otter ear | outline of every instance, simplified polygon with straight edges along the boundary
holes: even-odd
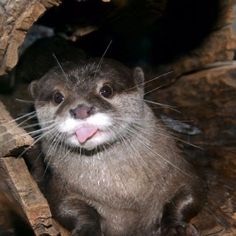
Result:
[[[32,81],[29,86],[28,88],[29,90],[30,95],[31,93],[32,98],[34,98],[35,99],[38,95],[38,82],[36,81]]]
[[[139,67],[136,67],[133,72],[133,76],[136,84],[138,88],[139,89],[143,90],[144,86],[144,79],[145,79],[143,70]]]

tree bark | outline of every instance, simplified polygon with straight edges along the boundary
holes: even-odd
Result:
[[[15,66],[18,60],[18,50],[23,42],[25,37],[28,30],[37,19],[50,7],[55,6],[59,4],[60,0],[22,0],[18,1],[12,0],[1,0],[0,3],[0,75],[6,74],[8,72]]]
[[[13,157],[9,157],[7,158],[0,158],[0,167],[2,172],[4,172],[5,181],[6,181],[12,195],[15,200],[22,208],[27,220],[30,224],[36,236],[43,235],[43,234],[48,235],[54,236],[58,235],[58,231],[53,227],[52,217],[46,200],[41,193],[37,185],[32,178],[28,171],[23,159],[16,159]]]
[[[220,3],[220,15],[216,24],[214,28],[202,45],[181,58],[176,62],[174,64],[170,65],[173,69],[177,76],[192,71],[201,69],[205,65],[217,62],[224,61],[232,61],[234,56],[234,52],[236,47],[236,37],[232,27],[232,23],[234,18],[233,6],[236,2],[232,0],[222,0]]]
[[[36,183],[31,176],[23,159],[14,157],[8,157],[12,153],[22,153],[25,147],[34,145],[33,138],[23,129],[19,127],[9,114],[4,105],[0,101],[0,133],[1,131],[0,141],[0,207],[2,207],[3,201],[1,201],[3,196],[1,191],[4,191],[12,201],[18,210],[17,209],[17,214],[22,217],[22,215],[32,228],[36,236],[41,235],[46,235],[57,236],[59,231],[61,236],[69,236],[68,232],[53,220],[47,201],[40,191]],[[32,162],[36,162],[37,158],[33,155],[30,157]],[[1,185],[5,185],[4,189]],[[2,223],[0,218],[0,225]]]
[[[201,212],[193,221],[193,222],[202,233],[202,235],[209,235],[232,236],[236,235],[236,209],[235,207],[236,197],[236,134],[235,130],[236,126],[236,62],[218,64],[180,77],[177,81],[170,86],[152,93],[148,99],[158,102],[160,104],[166,104],[170,107],[165,106],[161,107],[155,105],[154,110],[158,115],[162,114],[162,118],[165,124],[171,128],[171,134],[176,137],[179,145],[189,160],[193,162],[200,170],[208,184],[208,200],[206,205]],[[174,129],[178,133],[173,132]]]
[[[33,143],[33,139],[29,134],[28,135],[24,129],[20,128],[12,118],[1,101],[0,102],[0,130],[1,134],[0,139],[0,157],[3,157],[8,155],[15,150],[23,147],[32,145]]]
[[[0,5],[0,76],[9,72],[16,64],[18,60],[18,49],[22,44],[26,35],[27,31],[32,25],[47,9],[60,3],[60,0],[22,0],[18,1],[10,0],[1,0]],[[176,64],[171,65],[178,75],[188,71],[197,69],[203,65],[219,61],[232,60],[236,44],[236,40],[232,30],[231,24],[233,19],[233,14],[232,7],[235,2],[234,0],[221,0],[221,13],[217,23],[211,34],[201,46],[179,60]]]

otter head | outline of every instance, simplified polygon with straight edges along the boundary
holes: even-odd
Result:
[[[30,92],[35,101],[35,107],[44,137],[46,137],[48,141],[62,143],[72,147],[78,147],[90,150],[102,145],[108,144],[122,139],[133,126],[143,118],[143,84],[144,76],[143,71],[139,68],[135,68],[133,71],[121,64],[112,60],[105,59],[100,66],[98,60],[82,62],[78,65],[67,63],[62,65],[63,70],[59,68],[55,68],[51,70],[38,81],[33,81],[30,86]]]

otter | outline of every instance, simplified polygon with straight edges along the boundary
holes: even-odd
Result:
[[[173,138],[168,133],[166,129],[144,101],[144,72],[138,67],[131,69],[117,61],[110,59],[95,59],[82,60],[78,63],[68,62],[52,69],[40,79],[30,84],[30,91],[33,98],[38,119],[42,131],[41,142],[47,173],[43,182],[43,189],[52,211],[53,216],[63,225],[70,230],[72,235],[101,236],[150,236],[155,235],[170,236],[199,235],[198,230],[192,225],[188,223],[192,217],[196,215],[203,205],[205,194],[204,185],[191,166],[183,157],[177,147]]]

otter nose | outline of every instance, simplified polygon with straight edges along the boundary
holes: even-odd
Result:
[[[85,119],[91,115],[94,114],[94,109],[95,111],[94,107],[90,107],[86,105],[85,105],[81,104],[83,105],[79,105],[75,108],[74,109],[70,109],[70,111],[69,111],[72,117],[76,119]]]

